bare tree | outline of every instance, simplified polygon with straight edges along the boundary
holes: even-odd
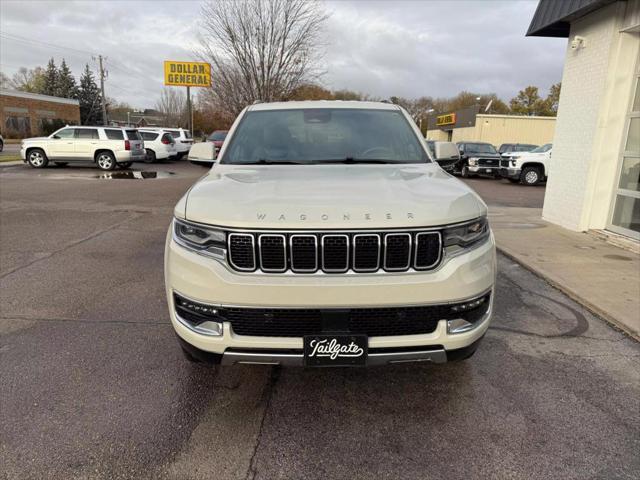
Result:
[[[197,55],[212,65],[212,97],[218,105],[234,115],[247,105],[257,100],[274,101],[285,99],[297,88],[306,82],[313,81],[319,73],[317,69],[322,51],[321,36],[324,22],[328,17],[317,0],[228,0],[223,1],[209,1],[203,5],[200,44]]]
[[[166,126],[176,127],[177,126],[186,126],[186,94],[183,92],[178,90],[174,87],[165,87],[162,92],[160,98],[156,104],[156,108],[165,118]]]

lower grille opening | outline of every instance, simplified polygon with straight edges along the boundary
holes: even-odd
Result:
[[[295,337],[341,332],[341,333],[364,334],[370,336],[392,336],[434,333],[440,320],[463,318],[472,324],[478,321],[486,314],[490,304],[490,294],[486,294],[478,306],[462,311],[453,311],[454,307],[467,304],[469,302],[412,307],[376,308],[360,308],[340,310],[340,314],[336,315],[336,310],[310,309],[282,309],[222,308],[219,313],[230,323],[235,334],[250,336]]]

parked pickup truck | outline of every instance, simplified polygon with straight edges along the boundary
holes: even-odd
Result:
[[[520,183],[531,186],[535,185],[547,179],[552,150],[552,144],[545,144],[529,152],[521,152],[502,159],[501,161],[500,176],[507,178],[514,183]]]
[[[454,171],[461,174],[465,178],[477,175],[492,176],[494,177],[499,175],[501,157],[492,144],[480,142],[457,142],[460,154],[460,159]]]
[[[367,366],[413,362],[441,363],[471,357],[490,324],[496,275],[495,247],[484,202],[467,185],[443,171],[433,160],[415,123],[402,107],[382,102],[307,101],[250,105],[240,113],[217,157],[210,141],[192,145],[191,157],[215,162],[207,174],[195,183],[176,205],[165,248],[165,285],[170,317],[187,360],[227,365],[240,363],[303,366]]]

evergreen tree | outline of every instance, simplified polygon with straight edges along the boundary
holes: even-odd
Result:
[[[86,125],[98,125],[102,123],[100,104],[101,106],[101,98],[100,91],[96,83],[92,72],[87,63],[80,80],[80,84],[77,97],[79,101],[80,107],[81,124]]]
[[[77,98],[78,94],[76,83],[76,81],[64,58],[58,71],[56,90],[56,95],[65,98]]]
[[[49,61],[46,69],[44,73],[44,79],[43,94],[47,95],[56,96],[57,92],[58,79],[59,73],[58,69],[55,64],[53,56]]]

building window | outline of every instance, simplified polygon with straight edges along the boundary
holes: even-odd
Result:
[[[38,134],[44,136],[48,136],[54,132],[65,126],[68,123],[63,120],[55,118],[39,118],[38,121],[39,126],[39,130]]]
[[[31,131],[30,118],[22,116],[7,116],[5,120],[4,130],[3,128],[4,133],[7,138],[26,138],[31,136]]]
[[[630,106],[630,111],[627,117],[625,137],[621,151],[617,186],[614,197],[609,228],[614,231],[640,239],[640,74],[637,74],[634,94]]]

